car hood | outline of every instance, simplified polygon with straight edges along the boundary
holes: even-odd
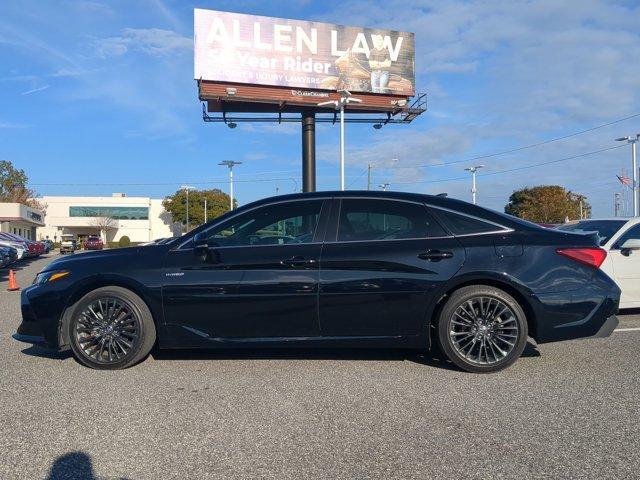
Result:
[[[135,261],[141,254],[146,253],[147,247],[141,248],[142,247],[131,247],[114,249],[86,251],[63,256],[49,263],[42,271],[58,270],[63,269],[72,269],[76,266],[81,265],[84,267],[88,264],[95,262],[96,263],[103,261],[115,260],[117,258],[128,257],[126,261]]]

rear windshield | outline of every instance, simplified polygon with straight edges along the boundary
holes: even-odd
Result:
[[[568,224],[557,227],[558,230],[567,231],[577,233],[597,233],[600,245],[604,245],[626,222],[626,220],[589,220],[587,221],[580,221],[576,223]]]

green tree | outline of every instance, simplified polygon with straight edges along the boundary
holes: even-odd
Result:
[[[124,235],[119,239],[118,243],[119,247],[129,247],[131,244],[130,238],[128,236]]]
[[[204,209],[205,197],[207,201],[207,221],[219,216],[229,211],[230,198],[227,194],[218,189],[210,190],[189,190],[189,227],[193,228],[204,223]],[[173,195],[166,197],[163,201],[164,208],[172,215],[173,221],[179,222],[186,227],[186,212],[187,198],[185,190],[181,189],[176,191]],[[234,199],[234,207],[237,203]]]
[[[43,211],[46,210],[46,205],[36,200],[37,193],[27,187],[28,178],[23,169],[16,169],[9,160],[0,160],[0,202],[12,202],[19,203],[39,209]]]
[[[555,185],[545,185],[520,189],[512,193],[504,212],[536,223],[562,223],[567,217],[571,220],[581,218],[581,204],[582,206],[582,218],[589,218],[591,214],[591,207],[587,201],[587,197],[567,190],[563,187]]]

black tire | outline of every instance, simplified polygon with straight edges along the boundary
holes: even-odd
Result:
[[[521,306],[512,296],[497,288],[483,285],[474,285],[461,288],[453,293],[446,302],[441,311],[438,320],[438,342],[443,352],[448,359],[463,370],[474,373],[491,373],[507,368],[519,358],[525,348],[528,335],[526,316]],[[506,311],[499,314],[504,306]]]
[[[71,307],[71,315],[68,324],[68,331],[71,347],[75,358],[84,365],[96,369],[114,370],[128,368],[140,362],[149,354],[156,340],[155,324],[151,313],[145,302],[133,292],[122,287],[110,286],[96,289],[88,293]]]

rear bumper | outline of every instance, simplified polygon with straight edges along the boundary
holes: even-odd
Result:
[[[619,323],[617,316],[613,315],[608,318],[597,333],[592,337],[597,338],[605,338],[610,336],[618,325]]]
[[[541,295],[537,296],[538,304],[536,310],[537,323],[536,342],[543,343],[583,338],[600,338],[609,336],[619,323],[615,315],[619,310],[620,290],[616,284],[605,275],[598,272],[591,283],[580,290],[574,291]]]

